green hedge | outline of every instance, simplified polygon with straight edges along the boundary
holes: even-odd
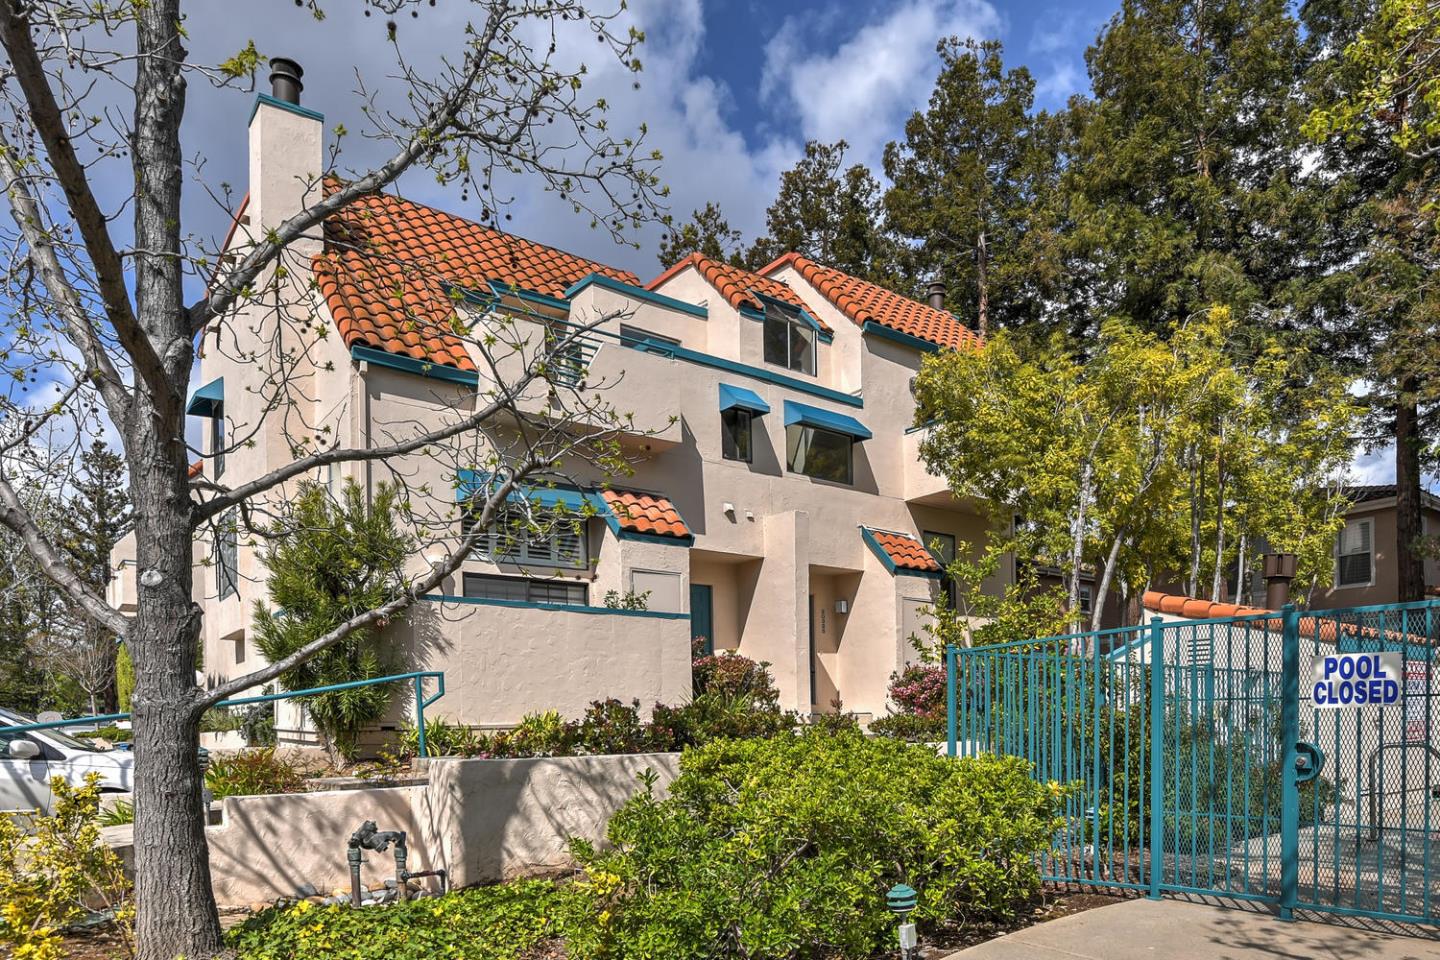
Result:
[[[230,943],[244,959],[304,958],[362,960],[397,957],[513,958],[553,938],[571,960],[696,960],[729,956],[761,960],[869,958],[893,944],[895,920],[885,908],[885,893],[896,881],[911,884],[921,892],[915,918],[922,928],[1012,918],[1040,889],[1035,859],[1060,829],[1065,787],[1032,781],[1028,764],[1010,757],[949,760],[924,747],[844,731],[803,735],[713,743],[686,751],[668,797],[658,798],[648,784],[611,819],[608,850],[572,842],[584,873],[572,883],[518,882],[373,910],[303,906],[261,914],[230,934]]]
[[[1062,786],[1032,781],[1028,763],[1011,758],[948,759],[925,747],[852,733],[802,736],[714,743],[685,753],[667,799],[645,792],[618,811],[607,832],[613,848],[602,852],[580,842],[574,848],[589,874],[587,885],[611,921],[571,933],[569,956],[695,960],[717,956],[765,957],[868,957],[893,939],[895,921],[885,908],[885,892],[900,881],[921,892],[914,917],[923,929],[963,916],[969,921],[1012,917],[1039,892],[1035,859],[1061,827]]]

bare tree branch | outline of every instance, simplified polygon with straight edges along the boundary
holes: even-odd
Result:
[[[125,282],[120,256],[113,245],[106,219],[90,187],[85,166],[76,155],[70,135],[33,41],[32,27],[23,5],[15,0],[0,0],[0,37],[29,108],[29,117],[45,145],[55,176],[66,196],[67,204],[82,237],[108,319],[147,385],[156,391],[164,387],[164,373],[150,339],[136,317]]]
[[[79,297],[65,272],[44,224],[40,207],[17,166],[14,148],[0,130],[0,170],[6,179],[6,192],[12,215],[29,248],[28,257],[57,306],[66,335],[79,351],[86,367],[86,373],[96,384],[120,428],[130,420],[131,404],[123,381]]]

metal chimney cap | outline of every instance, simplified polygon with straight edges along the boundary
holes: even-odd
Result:
[[[944,310],[944,298],[947,291],[947,284],[942,280],[937,278],[932,280],[927,284],[926,293],[928,305],[935,309]]]
[[[1293,553],[1274,553],[1263,555],[1263,577],[1267,580],[1277,578],[1289,580],[1295,578],[1297,567],[1297,555]]]
[[[293,104],[299,105],[301,92],[303,88],[303,69],[297,61],[287,58],[277,57],[270,60],[271,69],[270,78],[272,96],[276,99]]]

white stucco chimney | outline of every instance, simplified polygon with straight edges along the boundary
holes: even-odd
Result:
[[[303,69],[293,61],[277,58],[271,61],[271,93],[258,95],[249,125],[249,199],[246,212],[252,239],[261,240],[266,233],[321,197],[320,177],[323,166],[324,118],[321,113],[299,105]],[[303,238],[289,248],[296,254],[304,255],[320,252],[319,231],[312,231],[316,236]]]

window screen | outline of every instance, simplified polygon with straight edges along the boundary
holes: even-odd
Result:
[[[1373,540],[1372,520],[1350,520],[1338,536],[1336,586],[1370,585],[1373,579]]]
[[[468,598],[576,605],[586,605],[588,601],[588,588],[586,584],[566,581],[541,580],[470,573],[464,573],[462,583],[462,594]]]

